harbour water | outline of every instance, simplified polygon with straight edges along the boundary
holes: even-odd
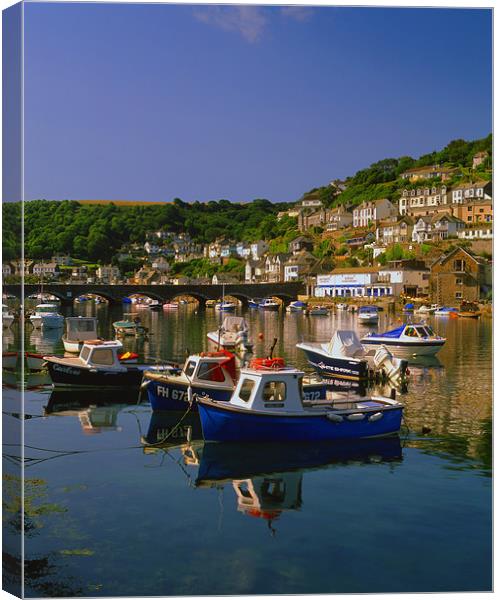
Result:
[[[431,325],[448,340],[436,359],[411,363],[408,390],[397,397],[405,404],[404,426],[398,438],[321,446],[203,446],[194,414],[169,439],[168,448],[154,443],[170,432],[181,415],[153,415],[147,401],[136,392],[78,391],[53,391],[42,375],[29,377],[25,394],[25,571],[27,596],[94,596],[475,591],[492,589],[492,511],[491,470],[492,409],[492,321],[430,317]],[[257,355],[263,355],[277,337],[276,355],[306,369],[305,356],[294,347],[299,340],[327,341],[335,328],[355,329],[361,334],[376,327],[358,325],[355,315],[346,312],[324,317],[242,310],[249,322]],[[191,305],[167,313],[141,310],[139,315],[151,332],[146,340],[124,339],[125,348],[153,360],[184,360],[187,351],[206,350],[206,333],[219,325],[219,315],[212,310],[198,310]],[[64,310],[64,314],[97,314],[101,337],[112,338],[112,323],[133,307],[109,307],[88,302]],[[62,354],[61,332],[42,332],[26,327],[26,350]],[[4,376],[4,430],[18,423],[19,403]],[[12,486],[12,500],[4,514],[8,531],[16,534],[16,482],[8,479],[3,485]],[[398,324],[403,316],[382,313],[379,329]],[[4,334],[4,351],[18,334],[14,329]],[[184,443],[187,426],[193,427],[191,444]],[[20,448],[11,447],[11,462],[20,457]]]

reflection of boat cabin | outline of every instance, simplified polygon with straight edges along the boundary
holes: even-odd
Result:
[[[289,472],[263,476],[256,476],[251,479],[233,480],[233,488],[237,496],[237,509],[251,516],[266,518],[275,518],[284,510],[298,510],[302,504],[301,492],[302,488],[302,472]]]

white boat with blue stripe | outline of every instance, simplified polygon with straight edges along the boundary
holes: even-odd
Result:
[[[366,348],[376,348],[384,346],[395,356],[405,358],[417,355],[434,355],[442,348],[446,341],[446,338],[438,336],[428,324],[423,322],[419,323],[408,323],[390,331],[383,333],[372,333],[368,334],[361,339],[362,345]]]
[[[360,322],[370,324],[374,324],[378,322],[378,308],[375,306],[361,306],[358,311],[358,318]]]

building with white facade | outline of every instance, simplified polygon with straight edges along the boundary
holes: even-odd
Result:
[[[397,209],[387,198],[371,201],[366,201],[357,207],[353,209],[353,227],[366,227],[379,221],[390,217],[397,214]]]

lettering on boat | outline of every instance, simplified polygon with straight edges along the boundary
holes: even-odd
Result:
[[[168,387],[161,386],[157,386],[157,395],[166,398],[170,398],[174,400],[184,400],[188,391],[175,389],[175,388],[171,389]]]
[[[82,372],[78,369],[77,369],[67,366],[56,364],[53,365],[53,371],[57,371],[71,375],[79,376]]]

